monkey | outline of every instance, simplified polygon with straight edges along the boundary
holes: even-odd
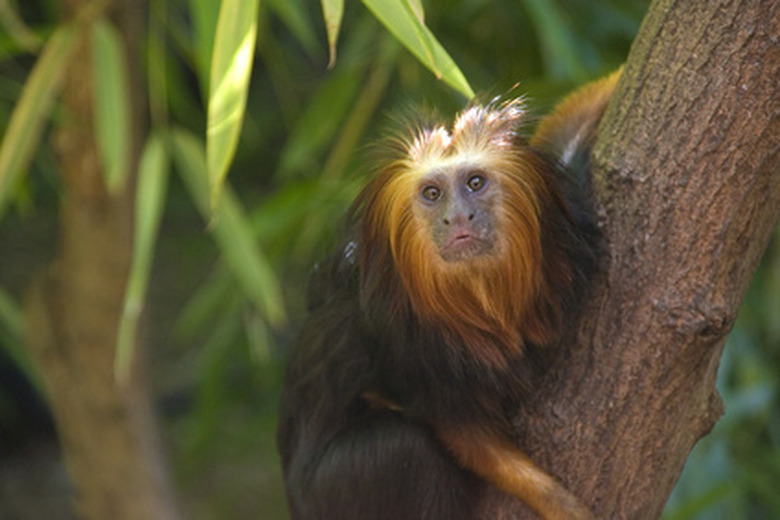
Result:
[[[546,520],[595,518],[587,506],[522,452],[513,437],[509,415],[531,394],[536,368],[528,352],[554,344],[577,310],[596,265],[598,235],[588,189],[589,156],[596,129],[620,75],[620,70],[570,95],[542,120],[531,138],[522,135],[527,112],[522,98],[466,107],[448,129],[444,124],[420,125],[385,144],[390,155],[350,208],[343,240],[330,257],[315,268],[309,286],[308,316],[287,367],[280,405],[278,441],[290,513],[294,520],[396,519],[461,520],[481,518],[481,504],[491,487],[517,497]]]

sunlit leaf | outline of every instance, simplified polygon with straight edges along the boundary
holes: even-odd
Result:
[[[231,190],[226,188],[220,191],[219,197],[214,207],[213,234],[229,267],[248,297],[260,311],[270,324],[276,326],[280,325],[285,319],[280,287],[269,261],[254,239],[250,225],[239,202]],[[204,218],[209,219],[211,206],[209,188],[206,181],[206,162],[201,142],[192,135],[183,131],[174,131],[172,141],[175,162],[182,177]]]
[[[39,142],[43,125],[51,111],[53,99],[60,89],[64,69],[68,67],[79,33],[77,26],[68,24],[59,27],[47,42],[26,83],[19,100],[14,108],[0,148],[0,213],[1,215],[10,192],[25,173],[33,154]]]
[[[212,57],[208,111],[206,152],[212,211],[216,208],[222,186],[237,146],[244,114],[256,38],[258,0],[222,0],[217,26]]]
[[[363,2],[389,31],[428,68],[439,78],[469,98],[474,97],[474,93],[461,71],[428,28],[422,22],[422,8],[418,1],[413,8],[409,0],[363,0]]]
[[[120,321],[114,370],[118,381],[125,381],[132,364],[138,321],[142,311],[147,290],[154,256],[154,249],[164,208],[168,181],[168,168],[169,162],[163,141],[158,135],[152,134],[148,139],[141,156],[139,167],[135,206],[135,226],[132,262]]]
[[[424,14],[424,9],[421,0],[408,0],[409,7],[420,22],[423,23],[425,19]]]
[[[211,60],[217,21],[219,14],[220,2],[212,0],[189,0],[189,12],[193,27],[193,47],[201,88],[207,97],[208,84],[211,67]]]
[[[337,45],[343,13],[344,4],[344,0],[321,0],[322,7],[328,39],[329,47],[329,60],[328,67],[331,68],[335,65],[337,53]]]
[[[94,100],[95,136],[102,164],[102,168],[108,190],[114,193],[122,189],[126,182],[129,165],[131,142],[130,117],[130,102],[128,88],[128,78],[127,63],[120,35],[112,25],[104,19],[99,19],[92,23],[91,44],[92,71]]]

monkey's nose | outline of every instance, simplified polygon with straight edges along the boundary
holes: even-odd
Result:
[[[474,219],[475,215],[474,213],[455,213],[457,214],[447,216],[443,219],[443,223],[448,226],[452,224],[455,225],[464,224]]]

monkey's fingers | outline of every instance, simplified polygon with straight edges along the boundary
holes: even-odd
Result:
[[[502,490],[519,498],[547,520],[594,520],[595,516],[591,512],[583,503],[543,470],[538,467],[514,445],[500,435],[479,427],[467,426],[437,430],[439,436],[452,452],[461,465],[469,469]]]

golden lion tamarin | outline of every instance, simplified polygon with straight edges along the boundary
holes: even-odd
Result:
[[[587,186],[571,169],[586,171],[593,134],[619,76],[619,72],[572,95],[541,123],[530,141],[519,132],[526,113],[520,99],[465,109],[449,129],[442,125],[414,128],[409,136],[389,142],[394,155],[358,197],[350,213],[347,237],[329,261],[316,268],[310,287],[310,315],[289,365],[283,393],[278,437],[292,518],[299,520],[472,519],[489,484],[519,498],[546,519],[592,519],[589,508],[525,456],[512,439],[509,415],[530,392],[528,348],[553,343],[568,320],[572,320],[595,263],[595,227],[587,201]]]

